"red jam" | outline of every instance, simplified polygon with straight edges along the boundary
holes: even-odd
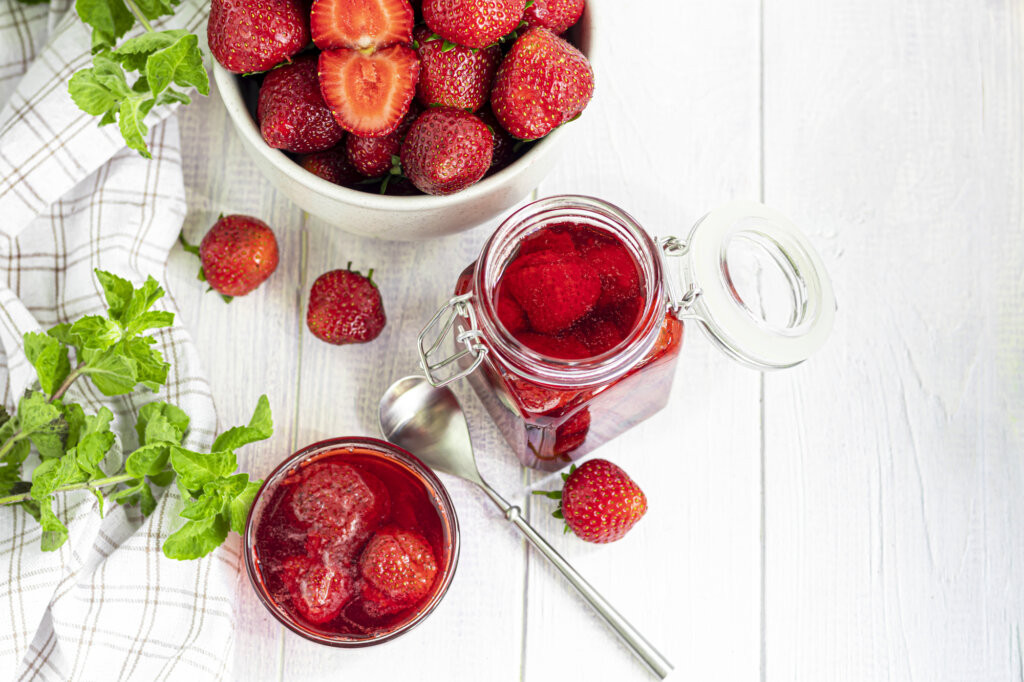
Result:
[[[534,468],[557,470],[659,411],[667,403],[683,332],[681,321],[666,311],[664,301],[650,296],[640,263],[618,237],[603,229],[563,220],[543,227],[525,236],[500,275],[493,292],[480,292],[494,297],[494,309],[503,329],[519,343],[553,360],[582,360],[625,351],[625,342],[648,315],[658,316],[651,330],[656,337],[649,351],[626,371],[594,384],[571,388],[550,386],[524,377],[521,368],[511,368],[490,352],[479,370],[470,375],[470,381],[521,461]],[[475,264],[462,273],[455,294],[464,294],[474,287]]]
[[[266,504],[256,530],[254,548],[265,594],[302,626],[320,634],[371,637],[396,629],[416,616],[439,588],[449,558],[445,553],[444,520],[418,475],[400,462],[367,448],[346,447],[327,450],[299,463],[286,474]]]

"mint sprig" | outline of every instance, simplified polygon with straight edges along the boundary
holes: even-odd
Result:
[[[26,355],[36,371],[40,389],[24,394],[13,416],[0,407],[0,505],[20,505],[42,525],[42,550],[54,551],[65,543],[69,533],[53,508],[57,493],[87,489],[97,497],[101,515],[108,504],[136,505],[146,517],[156,508],[158,491],[175,483],[186,503],[181,515],[186,523],[164,541],[163,552],[171,559],[190,559],[204,556],[222,543],[231,530],[242,533],[249,508],[262,481],[251,481],[247,473],[237,473],[236,449],[271,436],[274,428],[268,399],[262,395],[249,424],[224,431],[214,442],[210,452],[196,452],[183,447],[191,419],[179,407],[163,402],[151,402],[140,409],[135,424],[139,447],[123,458],[119,441],[111,429],[114,414],[106,407],[87,415],[81,405],[64,400],[69,387],[80,378],[87,377],[100,392],[109,397],[129,393],[142,386],[155,391],[166,382],[169,366],[152,346],[156,340],[146,333],[173,325],[173,313],[151,309],[165,292],[152,277],[139,287],[116,275],[96,270],[108,306],[107,315],[86,316],[70,324],[59,325],[45,333],[29,333],[24,336]],[[39,462],[28,472],[24,468],[34,450]]]
[[[68,91],[75,104],[86,113],[100,117],[99,126],[117,123],[127,145],[145,157],[152,158],[144,139],[149,130],[143,119],[154,107],[177,102],[188,104],[191,100],[187,92],[193,87],[203,96],[209,95],[209,79],[198,44],[198,37],[183,30],[155,31],[149,21],[172,13],[181,0],[76,0],[75,9],[82,21],[92,28],[93,66],[76,72],[69,81]],[[138,20],[146,32],[126,40],[118,46],[116,42],[135,26]]]

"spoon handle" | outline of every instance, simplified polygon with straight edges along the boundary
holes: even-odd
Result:
[[[507,519],[515,525],[540,552],[561,572],[570,583],[616,633],[633,652],[654,674],[663,680],[673,669],[671,663],[649,642],[550,544],[523,518],[520,508],[509,503],[488,485],[484,484],[483,488],[492,499],[503,511]]]

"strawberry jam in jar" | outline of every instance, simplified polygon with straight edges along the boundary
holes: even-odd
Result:
[[[454,574],[459,549],[457,521],[452,503],[438,478],[415,457],[393,445],[370,438],[346,438],[321,442],[303,449],[282,463],[267,479],[257,495],[245,531],[246,564],[249,577],[261,601],[281,623],[307,639],[334,646],[354,647],[388,641],[420,623],[443,597]]]
[[[440,386],[466,376],[523,465],[545,470],[558,470],[656,413],[667,404],[683,339],[683,320],[694,320],[725,353],[756,369],[785,368],[802,362],[827,339],[835,314],[834,294],[820,259],[803,234],[782,215],[756,202],[737,202],[713,211],[696,224],[687,240],[652,238],[628,213],[597,198],[559,195],[529,204],[509,217],[483,247],[480,257],[459,276],[454,296],[419,335],[420,363],[429,382]],[[776,266],[791,312],[784,320],[765,318],[762,301],[752,302],[736,264],[747,265],[741,255],[753,253]],[[453,337],[455,351],[440,350]]]

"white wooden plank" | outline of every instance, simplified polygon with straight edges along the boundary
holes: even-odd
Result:
[[[206,293],[206,285],[196,280],[199,264],[198,259],[176,247],[168,264],[171,292],[178,304],[185,325],[191,331],[212,389],[221,428],[247,423],[260,395],[267,393],[274,414],[275,433],[271,440],[251,445],[240,451],[240,465],[257,477],[265,476],[296,447],[297,370],[300,350],[296,329],[299,312],[301,235],[304,217],[284,196],[276,192],[248,160],[215,93],[184,109],[180,117],[183,146],[183,160],[189,210],[184,233],[196,244],[221,214],[240,213],[257,216],[273,227],[279,243],[280,263],[272,278],[253,293],[226,305],[216,293]],[[237,590],[238,618],[233,675],[238,680],[276,680],[278,651],[283,629],[257,600],[242,566]],[[229,540],[236,549],[241,545],[235,535]]]
[[[766,435],[767,667],[768,679],[861,680],[1021,680],[1024,526],[1021,356],[1024,352],[1021,214],[1021,4],[1016,2],[864,1],[823,4],[806,0],[766,3],[765,76],[766,201],[786,211],[812,234],[832,272],[840,300],[838,324],[827,348],[801,368],[765,378]]]
[[[529,508],[531,520],[582,573],[676,665],[678,679],[750,680],[758,677],[760,654],[760,446],[758,374],[739,367],[707,344],[695,326],[689,326],[670,404],[665,411],[593,454],[619,463],[645,490],[651,507],[647,515],[625,539],[608,546],[589,545],[561,532],[561,522],[550,517],[551,501],[535,497]],[[757,198],[759,187],[759,4],[749,0],[732,0],[715,3],[661,3],[652,16],[627,4],[596,3],[597,82],[594,102],[577,123],[565,159],[541,187],[541,194],[580,193],[601,197],[628,210],[653,234],[686,236],[692,223],[715,205],[734,198]],[[538,554],[529,558],[525,679],[649,680],[648,674]],[[534,487],[557,488],[558,477],[531,476]]]

